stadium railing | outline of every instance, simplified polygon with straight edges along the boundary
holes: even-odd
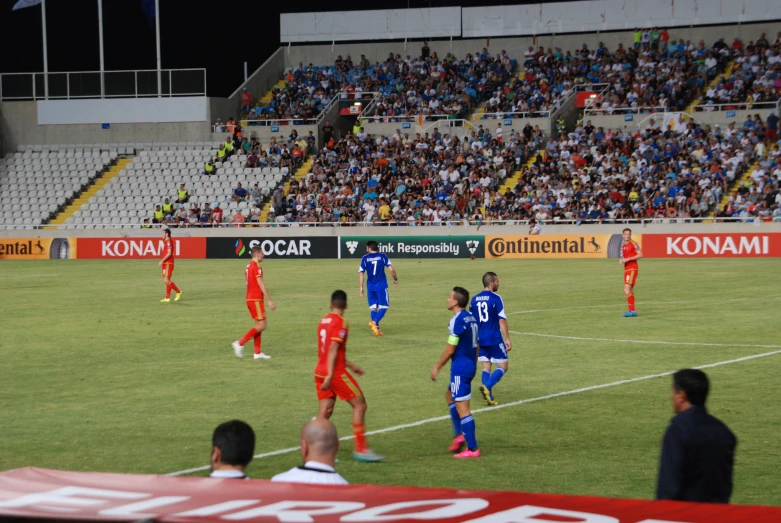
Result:
[[[335,95],[323,108],[320,112],[317,117],[312,118],[264,119],[246,119],[240,120],[240,125],[243,127],[264,126],[311,125],[319,124],[325,117],[325,116],[335,104],[341,101],[358,101],[367,99],[371,96],[373,103],[376,99],[377,92],[370,92],[348,93],[343,90]],[[212,131],[216,133],[216,126],[212,126]]]
[[[492,120],[513,119],[536,118],[550,118],[552,113],[555,109],[554,110],[523,112],[499,112],[475,114],[471,115],[471,121]]]
[[[753,102],[736,103],[716,104],[699,104],[694,107],[694,112],[716,112],[744,110],[775,110],[777,113],[781,105],[781,99],[775,101]]]
[[[425,227],[463,227],[496,225],[519,226],[530,226],[530,220],[503,220],[485,219],[481,221],[459,219],[444,221],[438,224],[428,223],[410,225],[406,223],[399,224],[395,222],[285,222],[279,223],[263,222],[245,222],[241,224],[223,223],[218,225],[201,227],[175,226],[172,227],[182,229],[248,228],[301,227]],[[641,225],[652,224],[667,224],[671,225],[701,223],[752,223],[756,222],[775,223],[781,223],[781,219],[765,220],[754,217],[700,217],[698,218],[663,218],[629,219],[587,220],[566,219],[558,220],[538,220],[544,229],[550,227],[554,228],[558,225],[612,225],[637,224]],[[71,225],[65,226],[4,224],[0,223],[0,230],[24,230],[95,230],[142,229],[142,223],[122,223],[90,224],[89,229],[83,226]],[[172,226],[162,224],[151,224],[145,228],[159,228]]]
[[[664,113],[667,109],[661,105],[657,107],[643,107],[639,108],[627,107],[603,109],[588,108],[584,110],[584,117],[587,118],[591,116],[604,116],[634,114],[647,114]]]
[[[206,96],[206,69],[202,68],[192,69],[161,69],[161,88],[158,94],[157,70],[132,70],[88,71],[38,73],[8,73],[0,74],[0,101],[55,99],[124,98],[191,96]],[[45,82],[48,74],[48,96],[47,98]]]

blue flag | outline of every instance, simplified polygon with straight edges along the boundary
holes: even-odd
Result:
[[[147,18],[148,22],[150,28],[154,27],[155,19],[155,10],[156,0],[141,0],[141,6],[142,10]]]

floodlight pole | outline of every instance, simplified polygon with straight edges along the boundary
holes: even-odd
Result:
[[[157,69],[157,77],[158,97],[162,97],[161,65],[161,58],[160,35],[160,25],[159,0],[155,0],[155,13],[156,35],[156,47]],[[169,87],[170,90],[170,84]]]
[[[43,65],[44,75],[45,99],[48,99],[49,94],[48,63],[47,40],[46,10],[46,0],[42,0],[41,7],[42,28],[43,50]]]
[[[99,50],[100,72],[100,82],[101,98],[105,98],[105,80],[104,76],[105,69],[103,35],[103,19],[102,0],[98,0],[98,11],[99,33]]]

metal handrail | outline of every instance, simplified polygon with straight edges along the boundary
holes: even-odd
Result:
[[[453,121],[457,120],[462,121],[466,121],[461,118],[451,118],[455,115],[442,114],[428,115],[420,115],[406,115],[384,116],[359,116],[359,118],[365,121],[370,120],[365,123],[402,123],[404,122],[413,123],[417,122],[418,118],[423,117],[425,123],[436,121],[450,120]]]
[[[471,120],[474,121],[487,120],[492,119],[499,120],[507,118],[517,119],[530,118],[550,118],[552,111],[555,111],[555,107],[553,110],[522,112],[497,112],[491,113],[471,114]],[[518,116],[512,116],[514,115],[520,115]]]
[[[694,112],[717,112],[741,110],[763,109],[774,108],[777,110],[781,107],[781,99],[773,101],[755,102],[744,102],[736,103],[716,104],[698,103],[694,108]]]
[[[663,113],[666,111],[666,107],[660,106],[654,107],[638,107],[640,108],[625,107],[606,109],[601,109],[587,108],[583,110],[584,116],[609,116],[629,114],[640,114],[659,113]]]
[[[757,221],[761,223],[781,223],[776,217],[767,221],[757,217],[739,217],[662,218],[610,219],[601,221],[590,219],[583,220],[573,219],[549,220],[536,220],[544,227],[560,225],[579,225],[588,224],[595,225],[638,224],[642,225],[655,224],[677,225],[699,223],[753,223]],[[185,225],[178,228],[187,229],[245,228],[272,227],[368,227],[409,226],[405,221],[400,223],[395,221],[383,222],[320,222],[252,222],[246,221],[240,224],[230,222],[191,227]],[[429,222],[413,225],[417,227],[455,227],[502,225],[513,226],[530,226],[530,220],[504,220],[483,218],[480,222],[473,219],[450,219],[437,224]],[[54,229],[63,230],[89,230],[87,229],[76,229],[79,225],[89,226],[93,229],[109,229],[130,227],[141,228],[144,224],[139,221],[119,224],[74,224],[52,225],[48,224],[26,225],[6,224],[0,223],[0,230],[22,228],[38,230]],[[169,227],[169,225],[157,224],[146,224],[153,228]]]

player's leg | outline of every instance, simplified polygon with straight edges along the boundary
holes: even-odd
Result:
[[[242,358],[244,344],[255,337],[258,332],[257,327],[259,322],[265,323],[265,312],[257,300],[248,300],[246,301],[249,313],[252,318],[255,322],[254,326],[240,339],[232,343],[235,354],[238,358]]]
[[[378,296],[376,291],[369,290],[367,294],[370,311],[371,319],[369,325],[374,335],[379,335],[379,328],[377,324],[377,320],[379,307],[378,300]]]
[[[480,456],[479,449],[476,438],[475,422],[470,410],[471,390],[471,378],[458,376],[451,377],[451,383],[455,382],[455,391],[452,396],[456,403],[456,409],[460,418],[461,429],[467,444],[467,450],[455,455],[456,458],[472,458]]]
[[[490,397],[490,387],[487,386],[490,381],[491,371],[490,353],[487,347],[481,346],[478,355],[478,360],[481,364],[482,368],[481,379],[481,385],[479,389],[484,398],[486,403],[490,405],[489,401]]]
[[[379,330],[380,323],[383,318],[387,312],[389,308],[389,296],[388,289],[377,291],[377,295],[378,310],[377,310],[375,323],[376,323]]]
[[[486,385],[489,390],[491,405],[498,405],[493,396],[493,389],[505,375],[508,369],[508,356],[504,342],[498,345],[490,348],[490,362],[496,365],[496,369],[492,372]]]
[[[165,263],[162,267],[162,275],[166,290],[165,297],[161,302],[170,302],[171,286],[171,282],[168,267]]]
[[[632,317],[637,315],[635,308],[635,299],[633,290],[637,276],[637,271],[625,271],[624,282],[624,292],[627,300],[628,308],[628,312],[623,315],[626,317]]]
[[[256,320],[254,329],[256,332],[253,337],[254,345],[254,359],[270,359],[270,356],[262,352],[261,348],[262,338],[262,333],[267,327],[267,323],[265,319],[263,320]]]
[[[447,452],[456,453],[461,451],[466,441],[462,433],[460,417],[456,407],[456,403],[453,399],[451,390],[452,386],[452,382],[451,385],[446,392],[445,397],[449,410],[454,432],[454,438],[449,447]]]
[[[367,408],[365,397],[360,387],[353,377],[353,376],[346,372],[340,376],[335,376],[332,382],[332,388],[337,397],[349,403],[353,409],[352,418],[352,426],[355,444],[353,458],[358,461],[369,462],[382,461],[384,457],[377,454],[368,447],[365,431],[365,416]]]
[[[174,268],[174,264],[169,264],[168,275],[168,285],[169,289],[174,291],[176,294],[175,301],[179,301],[181,298],[181,291],[171,279]]]
[[[319,408],[318,417],[322,417],[326,419],[330,419],[333,413],[336,397],[331,395],[331,397],[325,398],[319,400]]]

